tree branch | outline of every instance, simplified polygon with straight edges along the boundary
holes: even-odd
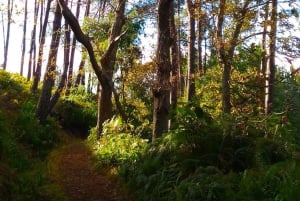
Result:
[[[116,90],[115,90],[113,82],[109,79],[107,78],[105,73],[102,73],[101,67],[99,66],[95,56],[93,48],[88,36],[84,34],[77,19],[76,18],[66,4],[64,0],[57,0],[59,4],[62,14],[67,22],[70,26],[77,40],[84,45],[88,52],[92,66],[93,69],[101,85],[103,85],[104,80],[102,79],[105,78],[105,81],[109,81],[109,85],[111,88],[113,93],[117,108],[120,114],[126,122],[128,118],[123,109],[119,100],[119,96]],[[105,54],[108,54],[115,45],[120,39],[127,31],[127,30],[113,40],[110,44]]]

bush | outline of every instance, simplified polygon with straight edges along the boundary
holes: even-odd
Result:
[[[294,188],[292,192],[287,192],[281,193],[280,188],[285,188],[289,179],[283,182],[282,181],[272,184],[278,179],[272,180],[273,177],[277,178],[277,174],[284,170],[279,163],[286,164],[290,158],[285,142],[278,139],[280,138],[265,138],[260,135],[247,135],[236,131],[226,130],[229,134],[224,133],[201,108],[194,105],[180,108],[177,119],[177,128],[157,139],[146,147],[145,151],[137,159],[135,163],[126,163],[122,164],[120,174],[134,192],[138,194],[140,200],[215,200],[230,201],[234,200],[238,201],[243,200],[274,200],[278,197],[282,196],[286,196],[294,200],[297,192]],[[282,177],[288,177],[298,174],[294,166],[294,170]],[[280,166],[282,168],[275,168],[276,166]],[[277,171],[272,171],[274,167]],[[265,176],[266,172],[269,176]],[[287,196],[286,193],[291,194]]]
[[[17,135],[16,136],[19,141],[20,142],[29,146],[30,149],[32,149],[33,153],[41,157],[46,157],[49,152],[53,147],[53,146],[59,142],[59,138],[56,132],[58,130],[52,129],[58,126],[53,121],[49,121],[52,119],[48,119],[48,122],[46,125],[41,125],[35,117],[35,101],[29,101],[24,103],[20,111],[20,113],[16,121],[15,126],[17,130]]]
[[[118,167],[122,164],[127,163],[134,163],[139,157],[145,147],[147,143],[146,141],[139,138],[133,136],[129,133],[121,133],[123,132],[115,133],[111,133],[103,134],[98,142],[93,140],[95,139],[92,137],[96,135],[96,128],[91,129],[91,133],[89,137],[91,143],[93,143],[95,163],[96,167],[102,167],[109,166]]]
[[[54,112],[54,116],[58,117],[59,121],[61,122],[62,126],[68,129],[70,129],[75,136],[80,137],[86,138],[88,135],[88,131],[93,127],[94,127],[97,121],[97,105],[94,101],[90,100],[86,101],[80,96],[77,100],[73,95],[69,97],[65,97],[60,100],[55,107]]]

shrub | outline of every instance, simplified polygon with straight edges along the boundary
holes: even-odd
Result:
[[[101,167],[110,166],[118,167],[122,164],[127,163],[132,163],[136,161],[139,157],[142,151],[145,147],[147,143],[146,141],[139,138],[133,136],[129,133],[110,133],[108,134],[103,134],[98,142],[97,141],[93,141],[94,154],[95,164],[97,167]],[[92,139],[96,134],[96,129],[91,129],[91,133],[89,138]]]
[[[28,145],[30,149],[32,149],[33,153],[41,157],[45,157],[48,153],[59,140],[56,130],[52,130],[57,126],[54,121],[49,121],[52,119],[48,119],[48,122],[46,125],[41,125],[35,117],[35,101],[28,101],[23,104],[18,117],[15,124],[17,131],[17,135],[16,136],[19,141],[20,142]]]
[[[66,97],[61,99],[57,104],[55,107],[54,111],[54,115],[58,118],[62,125],[64,127],[71,130],[74,135],[80,137],[84,137],[84,138],[88,136],[88,131],[96,124],[97,120],[97,105],[95,101],[89,100],[83,101],[86,100],[81,97],[77,99],[72,96],[68,97]]]

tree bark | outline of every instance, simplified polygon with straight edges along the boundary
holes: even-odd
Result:
[[[266,3],[265,7],[264,8],[264,20],[263,25],[262,42],[262,55],[260,71],[263,76],[265,76],[267,63],[268,59],[267,58],[267,31],[268,27],[269,11],[269,3]]]
[[[59,99],[60,96],[63,92],[64,88],[66,88],[67,78],[69,66],[70,58],[70,44],[71,40],[70,35],[70,27],[66,21],[65,23],[65,31],[64,50],[64,57],[63,72],[56,90],[50,100],[48,108],[48,114],[50,113],[55,105]],[[65,2],[68,3],[68,0]]]
[[[7,66],[8,53],[10,37],[10,28],[12,20],[12,16],[14,1],[8,0],[7,3],[7,24],[6,37],[4,49],[4,58],[3,69],[6,70]]]
[[[229,39],[225,39],[223,35],[224,21],[226,5],[226,0],[220,0],[217,27],[216,35],[217,45],[217,51],[219,59],[219,63],[221,64],[223,70],[222,77],[222,107],[223,113],[228,114],[231,112],[231,95],[230,84],[231,74],[232,62],[234,55],[234,51],[238,43],[238,40],[244,23],[245,17],[248,11],[248,7],[251,1],[252,0],[246,0],[240,9],[239,14],[235,20],[236,21],[235,26],[233,30],[232,35]]]
[[[25,0],[24,5],[24,15],[23,28],[23,32],[22,47],[21,60],[20,71],[20,75],[23,76],[24,64],[25,57],[26,45],[26,39],[27,27],[27,23],[28,7],[28,0]]]
[[[179,23],[177,31],[177,35],[178,47],[177,46],[178,52],[178,66],[179,64],[178,73],[178,83],[179,95],[180,97],[184,97],[185,85],[185,80],[183,71],[182,60],[181,45],[180,40],[181,42],[181,22],[179,19]],[[179,0],[178,0],[177,3],[177,16],[180,20],[181,4]]]
[[[62,17],[59,5],[57,3],[56,7],[54,19],[53,24],[53,31],[52,36],[49,53],[46,71],[45,74],[41,93],[39,99],[37,108],[36,113],[36,115],[41,123],[44,124],[48,115],[50,111],[49,109],[51,94],[52,88],[53,88],[56,76],[56,62],[59,43],[61,32],[60,27],[61,29],[61,21]]]
[[[31,39],[29,55],[28,71],[27,76],[27,77],[28,82],[31,78],[32,74],[32,72],[34,72],[35,55],[34,55],[36,51],[36,34],[37,20],[39,9],[39,2],[36,1],[38,0],[35,0],[34,17],[34,22],[33,29],[31,33]]]
[[[175,111],[177,104],[178,94],[177,96],[178,90],[178,72],[180,67],[179,64],[178,42],[177,29],[175,23],[175,17],[174,6],[174,2],[172,2],[170,12],[170,31],[172,40],[171,49],[171,99],[170,97],[171,103],[171,108],[174,112]],[[169,129],[170,129],[172,121],[174,121],[172,118],[169,123]]]
[[[271,113],[272,112],[272,108],[274,96],[275,80],[276,65],[275,61],[276,43],[277,23],[277,13],[278,1],[276,0],[272,0],[271,3],[271,17],[270,21],[271,21],[270,27],[269,40],[269,62],[267,66],[266,73],[266,81],[265,102],[265,114],[267,115]]]
[[[85,65],[86,57],[82,55],[78,70],[78,71],[75,82],[75,87],[76,87],[80,86],[78,85],[85,86],[85,71],[84,67]]]
[[[73,36],[71,47],[70,59],[69,66],[67,82],[66,90],[66,94],[68,95],[71,87],[72,86],[73,78],[73,72],[74,58],[75,54],[76,40],[75,36]],[[80,12],[81,0],[78,0],[77,3],[76,14],[75,14],[77,19],[78,19]]]
[[[198,3],[198,19],[197,17],[198,23],[198,58],[198,64],[199,76],[202,77],[200,76],[204,75],[204,70],[205,72],[203,65],[203,50],[202,46],[203,38],[205,31],[205,16],[203,11],[202,10],[202,0],[198,0],[197,5]]]
[[[188,10],[189,26],[188,46],[188,63],[187,88],[187,97],[188,101],[192,100],[196,93],[195,84],[195,72],[196,68],[195,59],[195,41],[196,37],[195,26],[195,7],[192,1],[193,0],[186,0],[187,10]]]
[[[110,91],[114,94],[115,102],[119,113],[124,120],[127,121],[127,116],[124,111],[119,100],[119,96],[114,87],[112,80],[108,75],[109,72],[103,72],[98,63],[95,56],[93,48],[91,44],[88,36],[83,33],[79,24],[76,18],[72,13],[63,0],[57,0],[60,6],[63,15],[65,19],[69,24],[76,37],[77,40],[84,45],[88,52],[93,69],[102,87],[103,86],[110,87]],[[112,31],[110,41],[109,47],[101,58],[101,66],[107,62],[113,62],[108,60],[111,58],[115,58],[115,55],[111,54],[116,51],[115,48],[117,48],[120,39],[125,32],[118,35],[117,36],[116,32]],[[118,24],[122,24],[124,19],[121,21],[116,18],[116,22],[113,26],[117,26],[111,30],[116,30],[120,28],[121,33],[121,29]],[[121,12],[123,5],[125,8],[125,0],[120,0],[120,8],[116,10]],[[100,131],[99,128],[102,128],[102,125],[98,127],[98,131]],[[99,125],[99,122],[96,124]],[[119,16],[125,15],[124,14]]]
[[[85,71],[84,67],[85,65],[86,55],[85,53],[86,51],[84,47],[82,47],[81,62],[80,61],[78,72],[76,77],[75,86],[77,86],[81,85],[85,86]],[[91,1],[89,0],[87,0],[86,4],[86,8],[84,16],[87,17],[89,16],[90,10],[90,5]]]
[[[31,91],[35,93],[36,92],[38,88],[38,84],[40,80],[42,68],[43,59],[44,53],[44,49],[46,34],[47,26],[49,17],[50,9],[51,4],[52,0],[48,0],[47,3],[45,16],[42,28],[41,35],[40,33],[39,48],[37,65],[36,69],[34,73],[33,84],[31,88]]]
[[[171,91],[170,76],[171,67],[170,58],[170,47],[172,42],[171,40],[170,25],[169,20],[170,22],[172,4],[173,0],[158,0],[158,44],[156,53],[157,73],[157,80],[153,87],[154,102],[153,121],[153,128],[152,139],[162,136],[162,134],[168,130],[168,116],[170,108],[170,89]]]
[[[123,25],[125,24],[125,12],[126,0],[119,0],[118,5],[115,12],[116,16],[111,31],[109,40],[110,44],[107,50],[102,56],[100,60],[101,65],[103,69],[102,72],[102,78],[103,82],[101,86],[100,99],[100,106],[97,111],[100,113],[99,118],[97,124],[97,129],[98,137],[99,139],[102,132],[102,127],[104,122],[112,117],[112,91],[114,87],[110,86],[112,82],[115,63],[118,46],[118,42],[114,42],[121,34]],[[118,100],[115,104],[119,104]],[[114,98],[120,98],[118,96]]]

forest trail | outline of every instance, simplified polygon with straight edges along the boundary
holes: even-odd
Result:
[[[120,185],[105,173],[100,171],[95,171],[92,166],[92,153],[90,149],[85,145],[83,140],[71,140],[52,157],[52,170],[57,181],[62,187],[70,201],[130,201],[121,190]]]

